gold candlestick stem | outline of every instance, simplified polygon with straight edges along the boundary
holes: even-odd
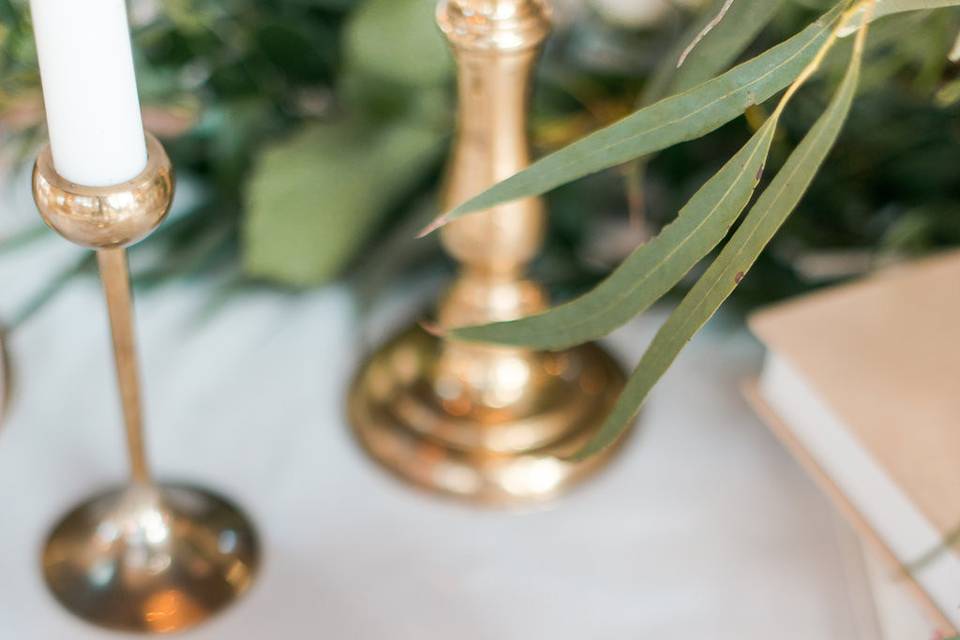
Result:
[[[129,182],[109,188],[85,187],[67,182],[55,172],[49,148],[41,152],[34,171],[34,197],[44,221],[68,240],[96,250],[110,321],[116,369],[131,469],[131,483],[85,501],[60,520],[51,532],[43,552],[44,580],[57,600],[71,612],[93,624],[117,630],[162,633],[182,630],[196,625],[235,601],[250,585],[259,562],[259,546],[254,530],[241,511],[212,492],[188,486],[153,482],[149,472],[144,443],[132,297],[125,247],[148,235],[166,216],[173,196],[173,169],[159,141],[148,136],[149,162],[143,173]]]
[[[132,296],[125,248],[110,248],[97,250],[97,258],[106,299],[111,328],[117,379],[121,399],[132,480],[137,483],[148,484],[150,479],[143,438],[140,386],[132,314]]]
[[[511,504],[551,498],[605,463],[604,455],[577,464],[558,460],[594,435],[625,381],[621,368],[595,344],[556,353],[444,341],[413,328],[391,341],[363,364],[349,394],[349,416],[362,444],[376,460],[401,477],[428,488],[483,503]],[[458,127],[442,205],[448,209],[529,164],[526,120],[533,67],[550,27],[548,6],[542,0],[445,0],[438,5],[437,21],[449,41],[458,67]],[[542,287],[525,276],[526,266],[540,249],[546,220],[542,200],[528,197],[453,222],[443,230],[443,246],[461,265],[460,274],[437,307],[440,325],[452,327],[512,319],[542,310],[548,304]]]

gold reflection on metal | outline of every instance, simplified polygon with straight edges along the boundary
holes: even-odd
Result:
[[[367,452],[394,473],[427,488],[485,503],[509,504],[550,498],[605,463],[605,455],[575,464],[556,459],[574,450],[596,432],[624,382],[624,373],[604,351],[592,344],[557,353],[443,341],[415,327],[395,338],[363,364],[351,388],[348,411],[354,428]],[[548,6],[542,0],[444,0],[437,8],[438,24],[450,42],[458,67],[459,124],[442,205],[449,208],[527,166],[530,160],[526,127],[531,71],[550,26]],[[541,246],[546,216],[540,198],[517,200],[453,222],[442,230],[443,246],[461,265],[460,275],[439,303],[438,322],[445,328],[518,318],[541,310],[548,305],[542,286],[523,277],[526,266]]]
[[[55,172],[48,147],[40,153],[34,170],[33,191],[40,214],[47,224],[71,242],[96,249],[110,320],[116,369],[131,469],[130,484],[92,499],[75,508],[55,526],[43,551],[43,570],[46,583],[57,600],[71,612],[96,625],[118,630],[160,633],[179,631],[192,627],[227,606],[249,587],[259,563],[259,545],[254,531],[242,512],[219,496],[203,490],[180,485],[158,484],[152,480],[145,452],[129,271],[124,248],[149,234],[165,218],[173,197],[174,181],[171,163],[158,140],[148,135],[149,164],[141,175],[126,183],[108,188],[83,187],[66,181]]]
[[[134,485],[102,495],[77,507],[56,525],[43,552],[44,578],[56,598],[73,613],[97,625],[118,630],[163,633],[178,631],[194,626],[236,599],[250,585],[258,563],[258,543],[247,521],[231,504],[216,495],[184,486],[168,485]],[[233,541],[227,549],[217,543],[225,537]]]

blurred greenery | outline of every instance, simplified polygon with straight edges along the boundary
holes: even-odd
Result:
[[[248,273],[297,285],[326,281],[337,276],[342,265],[352,257],[365,239],[363,234],[396,199],[405,195],[412,181],[422,174],[437,156],[444,138],[438,130],[404,120],[390,123],[371,124],[351,117],[343,122],[313,124],[283,144],[272,147],[261,158],[250,185],[244,239],[244,263]]]
[[[147,125],[164,139],[180,172],[199,192],[173,228],[146,241],[165,258],[152,275],[160,279],[221,269],[242,270],[242,277],[297,287],[318,285],[353,273],[359,255],[365,264],[383,259],[382,243],[399,252],[397,234],[436,197],[453,123],[452,64],[433,22],[434,0],[130,0],[139,78]],[[960,27],[957,10],[942,10],[878,22],[864,69],[863,91],[834,152],[798,209],[734,296],[747,305],[773,299],[850,275],[887,260],[960,243],[960,165],[952,160],[959,143],[960,75],[947,57]],[[679,52],[708,14],[677,8],[655,23],[629,27],[609,21],[583,1],[568,1],[540,66],[532,125],[536,153],[552,151],[631,112],[664,63],[664,51]],[[551,230],[535,269],[560,298],[587,289],[619,263],[642,237],[631,233],[625,182],[615,169],[563,187],[550,194]],[[651,230],[672,220],[682,205],[756,129],[766,114],[755,110],[702,139],[669,148],[647,162],[639,196]],[[37,69],[25,0],[0,0],[0,126],[4,155],[29,160],[43,136]],[[839,47],[824,78],[796,97],[772,146],[770,164],[778,168],[823,107],[848,55]],[[751,57],[799,31],[829,2],[786,0],[739,58]],[[698,77],[697,58],[714,59],[707,49],[691,58],[680,76],[655,80],[665,86],[685,86]],[[433,244],[427,260],[443,260]]]

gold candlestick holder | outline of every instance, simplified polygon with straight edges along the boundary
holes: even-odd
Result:
[[[489,504],[514,504],[550,498],[606,463],[608,453],[578,463],[561,460],[595,434],[624,384],[624,372],[600,347],[590,344],[565,351],[549,353],[442,340],[414,326],[388,343],[362,365],[349,393],[348,412],[356,434],[371,456],[400,477],[433,490]],[[443,204],[446,210],[530,164],[526,122],[532,70],[550,27],[549,9],[542,0],[444,0],[437,8],[438,24],[450,42],[458,67],[458,127]],[[547,302],[543,287],[524,277],[525,267],[541,247],[545,223],[544,207],[538,198],[516,201],[458,220],[442,229],[444,248],[462,264],[460,274],[439,305],[438,323],[446,328],[512,319],[545,309]]]
[[[148,235],[167,216],[174,189],[173,168],[160,142],[148,135],[148,166],[137,178],[115,187],[95,188],[71,184],[55,172],[49,146],[40,153],[33,173],[33,194],[43,220],[70,241],[96,250],[111,326],[117,376],[131,467],[130,484],[95,497],[72,510],[55,526],[43,550],[43,570],[46,583],[58,601],[71,612],[93,624],[118,630],[162,633],[188,629],[230,604],[250,586],[260,557],[257,537],[247,518],[235,506],[208,491],[182,485],[153,482],[145,454],[129,272],[124,248]]]

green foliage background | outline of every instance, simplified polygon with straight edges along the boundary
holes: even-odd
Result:
[[[283,286],[307,287],[337,278],[398,277],[406,268],[443,261],[434,244],[413,242],[410,221],[436,213],[435,198],[453,125],[452,68],[445,44],[434,26],[433,0],[136,0],[130,4],[138,55],[138,73],[149,125],[163,136],[180,171],[200,191],[194,205],[147,242],[161,249],[147,280],[224,270],[240,280],[263,280]],[[960,26],[955,10],[918,14],[876,27],[861,92],[836,149],[794,215],[735,295],[744,303],[767,300],[836,280],[890,258],[960,243],[960,165],[955,161],[958,137],[956,68],[945,59]],[[676,11],[658,24],[637,30],[610,23],[588,8],[557,30],[541,64],[532,126],[537,153],[552,151],[632,111],[636,105],[693,85],[722,70],[709,67],[728,54],[744,59],[796,33],[830,3],[813,0],[785,0],[767,3],[734,3],[735,10],[774,14],[755,17],[756,30],[738,28],[750,14],[722,24],[739,26],[695,52],[678,73],[671,62],[718,3],[708,3],[701,14]],[[633,248],[607,239],[627,236],[640,243],[644,233],[628,234],[629,180],[616,168],[551,192],[552,225],[547,247],[535,268],[560,298],[582,291],[599,280]],[[633,205],[642,204],[650,233],[671,220],[690,195],[731,156],[766,116],[759,107],[704,138],[668,149],[647,160]],[[5,152],[29,159],[42,136],[38,81],[25,1],[0,0],[0,121]],[[772,144],[770,165],[779,166],[825,106],[828,91],[846,65],[839,51],[825,75],[786,112]],[[729,37],[753,40],[745,52]]]

